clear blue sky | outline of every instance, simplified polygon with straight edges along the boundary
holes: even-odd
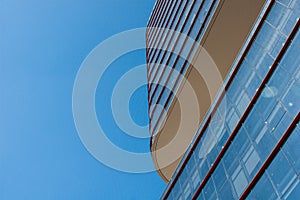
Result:
[[[145,26],[154,4],[155,0],[89,0],[85,1],[49,0],[0,0],[0,199],[95,199],[157,199],[161,194],[166,186],[155,172],[144,174],[132,174],[120,172],[109,168],[99,162],[90,155],[81,143],[76,131],[72,115],[72,90],[77,71],[84,59],[95,46],[112,35],[130,29]],[[115,80],[123,73],[136,65],[145,63],[145,51],[136,51],[118,60],[111,66],[98,87],[96,97],[98,118],[108,118],[103,129],[112,134],[108,137],[120,147],[136,152],[149,152],[149,139],[137,139],[124,135],[114,123],[109,109],[110,103],[107,98],[101,98],[100,94],[110,94]],[[147,114],[146,87],[142,87],[133,94],[130,104],[130,111],[136,123],[144,125],[148,123]]]

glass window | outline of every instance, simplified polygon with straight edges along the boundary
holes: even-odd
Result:
[[[285,113],[282,118],[279,122],[279,123],[276,128],[272,133],[277,140],[279,140],[289,125],[291,123],[292,119],[288,113]]]
[[[283,107],[279,104],[277,104],[274,109],[269,116],[267,120],[268,124],[269,127],[271,131],[275,130],[275,129],[277,126],[279,122],[285,113],[286,112]]]
[[[247,61],[251,66],[255,67],[260,59],[261,59],[265,56],[266,52],[264,52],[262,48],[258,43],[259,42],[254,41],[254,42],[250,48],[246,57]],[[263,35],[265,36],[261,39],[265,41],[265,38],[269,38],[272,33],[271,34],[271,30],[265,31],[262,28],[260,32],[262,32],[262,33],[258,35]],[[266,26],[265,24],[264,26]]]
[[[223,118],[225,118],[229,109],[231,105],[227,92],[226,92],[223,98],[222,99],[220,104],[217,109],[220,114]]]
[[[202,159],[202,160],[199,165],[200,169],[200,171],[199,169],[202,178],[204,178],[206,175],[209,169],[208,164],[206,159]]]
[[[255,143],[256,148],[256,150],[258,153],[262,161],[266,159],[268,157],[276,143],[274,138],[264,126],[261,130],[261,132],[263,132],[262,136],[258,135],[258,136],[259,137],[255,138],[255,142],[257,141],[259,143]]]
[[[177,73],[181,73],[180,72],[184,66],[185,62],[185,58],[184,58],[180,56],[178,59],[178,60],[175,66],[174,67]]]
[[[173,96],[172,92],[168,89],[166,87],[165,89],[162,93],[162,95],[160,101],[157,103],[164,107],[167,99],[168,99],[169,96]],[[164,109],[167,110],[167,108]]]
[[[289,5],[292,0],[279,0],[277,1],[287,6]]]
[[[194,172],[193,173],[191,177],[192,182],[194,190],[195,190],[199,187],[200,183],[200,177],[197,169],[196,169],[192,171]]]
[[[220,149],[222,149],[226,142],[229,137],[228,131],[224,128],[223,129],[221,132],[221,133],[218,138],[218,142]]]
[[[223,165],[222,160],[218,165],[216,169],[213,174],[214,180],[216,180],[216,182],[215,182],[217,190],[220,190],[227,179]]]
[[[257,109],[253,108],[246,120],[244,124],[244,126],[248,132],[250,137],[252,140],[256,140],[255,139],[260,132],[263,126],[264,126],[264,122],[260,115],[259,114],[256,110]]]
[[[300,11],[300,2],[297,0],[292,0],[291,7],[296,11],[299,13]]]
[[[223,186],[221,189],[219,197],[222,200],[227,200],[236,199],[233,196],[232,191],[230,185],[231,184],[227,181]]]
[[[244,172],[241,167],[242,166],[238,166],[231,177],[231,178],[233,182],[234,187],[238,195],[239,196],[240,196],[246,187],[248,183],[247,179]]]
[[[295,116],[300,109],[300,100],[299,102],[300,96],[300,84],[296,82],[294,82],[287,90],[286,94],[284,94],[283,99],[282,98],[283,103],[288,111],[292,116]]]
[[[180,181],[177,181],[174,186],[174,189],[172,191],[174,199],[177,199],[180,193],[181,194],[182,193],[181,188],[179,182]]]
[[[195,3],[193,6],[193,7],[189,14],[188,18],[186,22],[186,24],[182,32],[186,34],[187,34],[188,31],[191,27],[191,25],[195,17],[195,15],[197,11],[199,8],[199,1],[194,1]]]
[[[295,168],[293,166],[295,159],[299,158],[298,154],[300,151],[299,138],[300,140],[299,133],[299,129],[295,128],[285,144],[273,160],[272,162],[258,182],[250,194],[248,198],[251,199],[261,198],[262,199],[279,199],[279,197],[275,194],[279,194],[284,199],[298,199],[294,195],[300,194],[299,181],[299,176],[296,171],[294,171]],[[294,155],[290,154],[290,149],[292,149],[292,153],[294,150]],[[298,149],[293,145],[297,145],[299,147]]]
[[[205,135],[204,133],[202,138],[203,142],[201,148],[199,150],[199,157],[205,157],[211,152],[214,147],[216,143],[216,139],[214,135],[213,135],[209,129],[208,130]]]
[[[160,45],[159,43],[160,47],[159,48],[163,50],[166,50],[167,46],[168,42],[169,44],[170,39],[171,38],[166,36],[169,36],[169,31],[165,29],[161,29],[160,33],[161,32],[163,32],[162,38],[160,40]]]
[[[300,158],[299,154],[300,150],[300,132],[299,128],[295,128],[295,129],[288,139],[286,143],[283,147],[283,149],[288,159],[298,174],[300,173]]]
[[[261,79],[257,76],[255,72],[253,72],[246,83],[245,87],[248,94],[248,95],[252,97],[252,95],[253,97],[255,93],[261,83]]]
[[[227,93],[227,97],[231,99],[232,102],[236,102],[236,99],[237,97],[240,93],[242,89],[241,84],[238,80],[239,79],[234,79],[230,85],[230,87],[229,87],[227,92],[225,93]]]
[[[245,165],[247,171],[251,178],[252,177],[254,176],[254,173],[256,173],[258,169],[257,166],[260,160],[260,159],[257,153],[254,149],[253,146],[251,146],[243,158],[243,161]],[[256,169],[255,171],[253,170]]]
[[[183,191],[183,195],[184,199],[190,199],[192,195],[191,190],[190,184],[188,183],[187,183]]]
[[[181,50],[184,46],[186,44],[184,44],[186,37],[184,34],[180,34],[179,33],[178,38],[173,38],[174,42],[175,41],[177,42],[173,45],[175,46],[170,46],[170,48],[174,49],[173,51],[175,55],[176,53],[176,55],[180,54]]]
[[[216,138],[213,142],[213,146],[210,152],[208,152],[207,158],[210,164],[213,164],[215,160],[219,153],[219,151],[218,147],[216,143]]]
[[[228,126],[230,130],[230,132],[232,132],[236,126],[239,120],[239,118],[237,114],[235,113],[237,112],[233,112],[231,116],[228,121]]]
[[[203,192],[202,194],[201,192],[197,198],[197,200],[204,200]]]
[[[225,154],[223,158],[224,165],[228,173],[228,174],[232,174],[234,170],[238,167],[239,163],[235,152],[232,147],[231,145]]]
[[[168,10],[165,12],[167,13],[163,23],[163,26],[161,27],[166,27],[167,23],[169,22],[167,22],[174,14],[174,10],[173,12],[174,7],[180,3],[175,1],[174,2],[173,0],[169,6],[168,4]]]
[[[263,58],[260,60],[260,64],[259,62],[255,67],[256,72],[261,79],[263,79],[269,70],[274,61],[274,60],[269,54],[265,54]]]
[[[222,126],[224,122],[223,122],[222,118],[219,113],[220,112],[216,111],[213,116],[209,125],[209,127],[212,131],[216,137],[217,138],[218,138],[220,133],[219,134],[219,130]]]
[[[249,147],[251,145],[245,129],[246,128],[242,127],[241,128],[238,133],[236,137],[232,143],[232,148],[236,151],[240,158],[244,156],[243,155]]]
[[[275,88],[273,88],[266,86],[263,91],[261,95],[258,99],[256,104],[255,105],[256,110],[260,113],[263,119],[266,120],[267,118],[273,110],[277,102],[275,98],[274,97],[274,93],[276,92]]]
[[[288,35],[290,33],[294,26],[296,22],[298,17],[299,17],[299,13],[296,13],[294,10],[293,12],[289,12],[287,17],[288,17],[286,21],[282,26],[281,31],[286,35]],[[299,6],[299,1],[298,4]]]
[[[296,81],[300,84],[300,70],[297,70],[296,73],[295,77]]]
[[[171,92],[170,97],[169,99],[168,97],[165,103],[165,110],[168,110],[169,106],[170,106],[171,102],[175,96],[173,92]],[[166,111],[165,113],[167,113]]]
[[[248,199],[279,199],[279,198],[276,194],[274,189],[266,173],[260,178],[260,179],[257,184],[256,184],[254,188],[247,198]]]
[[[239,96],[238,99],[237,108],[241,116],[243,114],[250,102],[250,98],[248,96],[245,92],[246,91],[242,91]]]
[[[203,158],[204,157],[202,152],[199,151],[202,149],[203,140],[201,139],[198,143],[194,152],[195,156],[195,160],[197,163],[201,163]],[[205,131],[203,135],[205,135],[207,131]]]
[[[174,16],[178,10],[180,5],[181,5],[181,2],[176,1],[175,3],[175,7],[174,5],[173,8],[174,6],[173,11],[170,17],[169,16],[169,20],[172,21],[174,18]],[[170,27],[169,25],[168,27]]]
[[[283,195],[287,188],[289,188],[294,181],[294,180],[298,178],[297,176],[289,164],[288,160],[286,158],[282,152],[280,151],[276,156],[267,170],[270,176],[270,178],[273,182],[278,191]]]
[[[158,62],[154,65],[158,65],[156,66],[156,70],[154,74],[154,70],[151,74],[150,78],[150,82],[155,83],[157,84],[159,80],[159,79],[163,72],[166,66],[165,64],[166,64],[165,60],[160,60],[162,61],[156,61]],[[166,55],[170,54],[168,53],[170,52],[161,52],[160,57],[165,53],[166,53]]]
[[[274,40],[274,36],[276,36],[275,32],[276,30],[268,23],[264,23],[258,35],[255,40],[256,41],[250,51],[249,53],[249,61],[251,61],[251,57],[255,59],[255,60],[252,61],[254,67],[260,57],[263,53],[262,52],[262,47],[267,49]],[[258,50],[258,52],[255,52],[255,50]],[[268,38],[267,40],[265,39]],[[251,51],[252,50],[253,48],[253,51]],[[274,14],[275,16],[275,13]]]
[[[272,8],[272,9],[269,14],[266,20],[271,23],[274,27],[280,28],[285,21],[286,21],[287,17],[287,13],[288,9],[281,4],[277,2],[275,2],[275,3]]]
[[[295,74],[295,72],[299,71],[300,59],[299,53],[299,49],[300,47],[294,43],[292,43],[292,44],[287,51],[283,57],[281,63],[280,61],[280,66],[281,66],[291,74]],[[299,38],[300,38],[299,34],[300,32],[297,33],[297,38]]]
[[[279,65],[273,75],[268,84],[269,90],[273,91],[272,92],[272,96],[274,96],[281,97],[283,92],[286,90],[284,90],[289,84],[290,86],[291,80],[291,76],[284,70],[283,70]]]
[[[153,95],[152,99],[152,105],[158,104],[157,103],[158,98],[161,93],[162,89],[162,86],[160,85],[156,86],[152,85],[155,86],[153,88],[157,87],[156,92],[154,88],[153,90],[154,94],[153,92],[154,97]]]
[[[169,80],[164,84],[171,90],[173,90],[173,88],[177,79],[179,78],[177,77],[181,75],[176,71],[177,70],[172,69],[169,75]]]
[[[282,48],[284,44],[285,40],[286,42],[286,37],[282,36],[284,35],[279,34],[275,35],[278,37],[274,38],[274,41],[272,46],[273,48],[271,52],[271,55],[275,58],[278,54]]]
[[[211,4],[209,4],[210,2],[208,1],[204,1],[204,5],[201,10],[196,20],[196,16],[195,14],[193,17],[193,21],[195,20],[197,21],[194,24],[193,28],[190,35],[191,38],[196,39],[196,37],[198,34],[203,23],[203,20],[205,16],[202,14],[204,14],[204,10],[206,9],[203,9]],[[200,4],[196,6],[199,7],[203,2],[203,1],[198,0],[200,1],[197,1],[197,4]],[[196,12],[194,13],[196,14]]]
[[[188,15],[189,11],[191,8],[193,1],[187,1],[188,5],[187,6],[183,12],[184,12],[183,16],[179,19],[179,24],[177,30],[181,30],[182,27]]]
[[[184,167],[184,168],[180,176],[182,177],[179,179],[179,180],[182,187],[183,188],[185,188],[185,186],[187,183],[189,179],[189,172],[188,168]]]
[[[213,1],[211,0],[207,0],[203,2],[205,3],[204,4],[202,8],[201,12],[199,16],[200,23],[202,24],[204,21],[204,20],[208,13],[209,9],[210,8]]]
[[[289,189],[283,197],[283,199],[291,200],[298,199],[300,195],[300,186],[299,181],[300,183],[299,179],[296,179]]]
[[[249,75],[250,77],[252,71],[250,66],[246,60],[244,60],[241,65],[237,73],[236,78],[239,79],[240,84],[241,86],[244,85],[249,78]]]
[[[212,180],[211,177],[203,189],[203,193],[206,199],[209,200],[213,200],[217,199],[216,196],[214,185]]]
[[[188,161],[186,165],[186,168],[190,171],[194,171],[194,167],[196,166],[195,158],[195,154],[193,153]]]
[[[267,132],[268,131],[267,126],[263,126],[263,127],[255,139],[255,143],[258,144],[259,144],[261,140],[263,137]]]

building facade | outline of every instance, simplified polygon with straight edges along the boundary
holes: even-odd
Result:
[[[193,0],[157,0],[149,21],[146,36],[147,46],[149,110],[151,140],[150,144],[154,163],[159,174],[168,185],[161,199],[297,199],[300,195],[300,77],[300,35],[299,30],[300,0]],[[203,87],[207,83],[201,69],[210,69],[216,66],[223,81],[215,86],[219,89],[207,95],[209,86]],[[190,110],[180,118],[185,111],[184,105],[179,106],[181,96],[187,96],[185,85],[189,83],[195,94],[201,114],[195,109]],[[213,62],[203,61],[203,51],[210,55]],[[177,127],[181,121],[188,121],[186,128]],[[176,144],[182,153],[174,153]],[[178,134],[178,142],[173,142]],[[190,38],[193,42],[188,42]]]

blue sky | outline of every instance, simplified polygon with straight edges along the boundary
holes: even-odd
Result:
[[[105,166],[91,156],[82,144],[77,134],[72,115],[72,96],[73,84],[78,70],[84,59],[94,47],[107,38],[122,31],[145,26],[155,1],[151,0],[91,0],[85,1],[47,0],[0,0],[0,199],[140,199],[157,199],[163,191],[166,185],[155,172],[144,174],[133,174],[121,172]],[[109,98],[116,79],[134,66],[145,63],[145,52],[141,50],[131,53],[119,59],[110,66],[97,88],[96,99],[97,117],[105,120],[103,129],[110,133],[108,137],[116,144],[124,149],[135,152],[149,152],[149,139],[137,139],[124,134],[113,121],[109,107]],[[148,123],[147,112],[146,89],[144,85],[136,91],[132,97],[129,106],[132,117],[137,124],[144,125]]]

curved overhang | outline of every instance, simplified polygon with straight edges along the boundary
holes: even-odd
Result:
[[[266,0],[220,0],[206,31],[201,40],[201,47],[199,47],[185,75],[186,80],[181,82],[176,97],[172,101],[167,113],[156,134],[152,139],[151,149],[154,165],[158,173],[165,182],[169,182],[183,156],[194,137],[213,100],[222,84],[222,82],[216,81],[214,85],[207,85],[207,79],[215,79],[214,74],[210,73],[209,77],[205,76],[202,72],[210,69],[216,66],[223,81],[228,73],[253,26]],[[191,86],[193,88],[198,103],[191,102],[194,98],[189,99],[190,91]],[[207,61],[206,56],[206,52],[210,55],[213,61]],[[182,129],[181,124],[185,124]],[[180,100],[181,97],[185,100]]]

